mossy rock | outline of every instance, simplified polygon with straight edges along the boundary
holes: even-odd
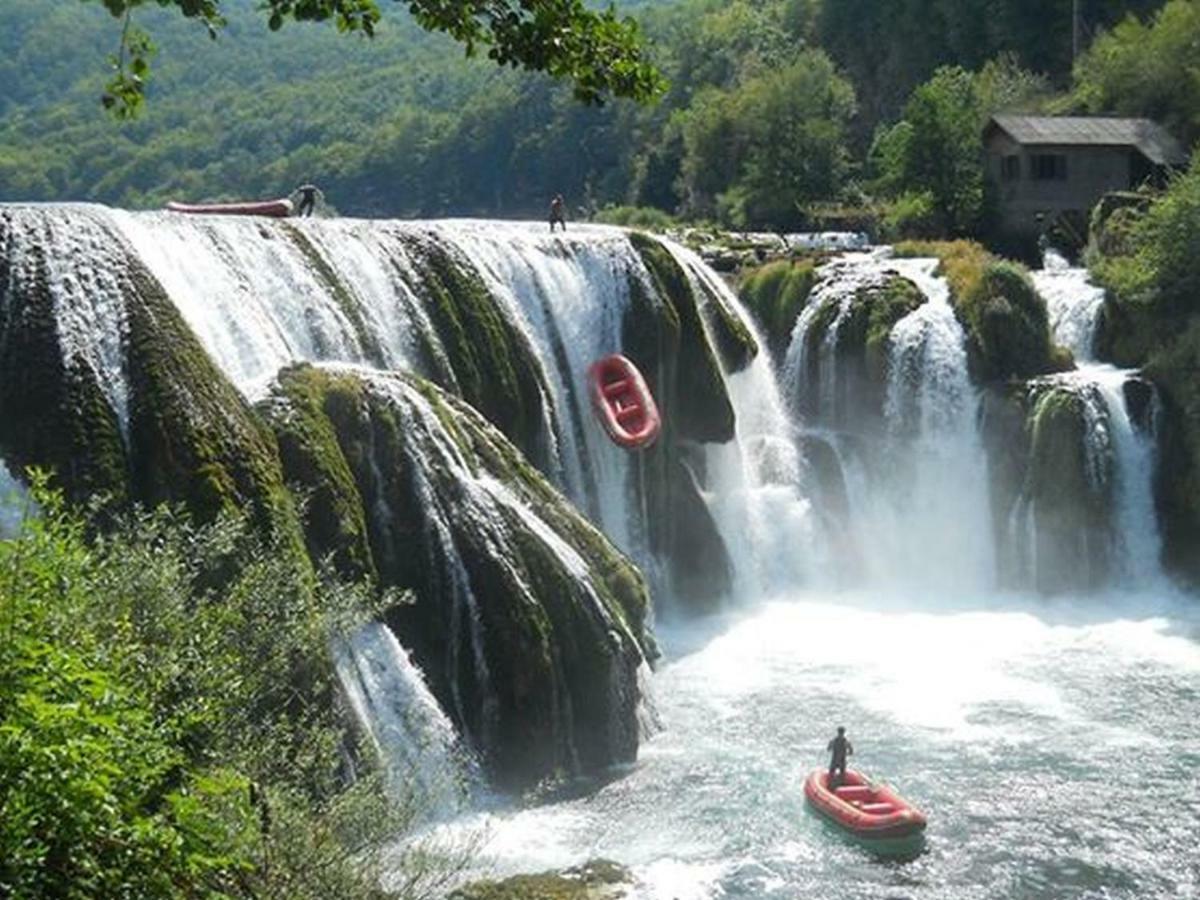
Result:
[[[896,324],[927,300],[914,282],[894,274],[879,283],[858,289],[839,321],[840,304],[830,303],[817,311],[805,335],[807,372],[802,374],[801,411],[805,415],[822,417],[822,421],[835,427],[861,428],[866,423],[882,424],[887,388],[890,332]],[[833,410],[819,409],[825,398],[819,395],[820,367],[831,362],[822,358],[821,347],[831,340],[833,349],[832,363],[837,369],[831,381],[836,391]],[[838,331],[831,339],[830,332],[836,322]]]
[[[114,237],[114,315],[119,315],[120,361],[128,420],[123,431],[99,374],[59,345],[55,305],[73,302],[70,295],[51,296],[40,248],[27,255],[21,277],[0,278],[5,337],[0,388],[0,446],[13,466],[36,465],[52,469],[68,496],[78,501],[102,495],[116,503],[183,503],[199,520],[208,521],[225,512],[248,508],[262,527],[276,532],[304,563],[296,510],[283,484],[275,441],[239,393],[214,364],[155,279],[135,256],[124,252],[122,242]],[[0,266],[11,271],[8,215],[0,216]],[[95,227],[108,227],[105,219],[96,220]]]
[[[633,875],[624,867],[607,860],[594,860],[580,866],[560,871],[517,876],[499,881],[476,882],[458,889],[450,894],[449,900],[616,900],[630,896],[633,885]]]
[[[734,432],[734,413],[718,361],[704,329],[698,301],[685,272],[663,244],[651,237],[634,231],[629,238],[650,274],[651,288],[649,294],[636,278],[631,282],[631,301],[623,326],[622,342],[627,354],[644,373],[667,420],[678,438],[701,442],[725,442],[732,439]]]
[[[897,256],[930,256],[940,259],[939,273],[947,279],[955,312],[968,335],[970,364],[973,377],[981,382],[1032,377],[1071,369],[1075,365],[1069,354],[1055,347],[1052,341],[1045,301],[1037,292],[1026,268],[1019,263],[995,257],[980,245],[970,241],[935,242],[905,242],[896,246]]]
[[[812,259],[793,260],[778,259],[743,274],[739,292],[740,299],[755,318],[761,330],[767,337],[768,345],[774,358],[779,361],[785,355],[797,320],[807,301],[816,280],[816,265]]]
[[[432,240],[422,242],[412,255],[419,279],[419,290],[439,337],[454,379],[437,378],[442,387],[459,394],[501,430],[528,455],[538,459],[546,448],[544,398],[550,395],[529,339],[507,319],[481,277],[466,260],[457,258],[450,249]]]
[[[462,400],[413,375],[297,366],[282,371],[270,401],[261,405],[281,433],[301,435],[303,465],[288,470],[310,492],[361,504],[368,552],[383,587],[410,589],[416,601],[388,609],[385,617],[424,672],[435,695],[479,751],[489,772],[501,785],[522,789],[541,781],[592,772],[636,757],[637,666],[655,651],[646,629],[649,596],[640,573],[546,481],[502,433]],[[501,484],[513,500],[480,509],[480,479]],[[562,546],[578,557],[579,563],[565,564]]]
[[[1025,496],[1033,502],[1036,519],[1036,589],[1048,593],[1098,589],[1109,577],[1112,539],[1109,523],[1112,501],[1110,476],[1100,486],[1089,475],[1085,441],[1087,422],[1084,400],[1076,390],[1053,386],[1043,389],[1035,386],[1030,409],[1029,430],[1029,457]]]
[[[1144,372],[1159,389],[1163,405],[1162,427],[1157,491],[1164,532],[1164,552],[1166,564],[1195,583],[1200,583],[1200,373],[1200,319],[1195,319],[1183,332],[1153,355]]]
[[[344,382],[331,384],[315,375],[317,370],[298,366],[294,372],[286,371],[277,378],[287,399],[284,407],[275,415],[270,408],[262,409],[263,416],[273,424],[285,477],[288,482],[300,486],[305,500],[305,533],[309,555],[314,560],[329,559],[338,573],[349,579],[369,578],[374,581],[378,576],[368,539],[365,512],[366,507],[333,425],[338,404],[354,404],[357,384]]]
[[[285,488],[275,439],[237,390],[216,367],[155,279],[135,260],[130,260],[131,291],[127,305],[128,330],[127,368],[130,387],[130,428],[135,496],[146,504],[183,500],[202,520],[249,506],[264,527],[287,529],[289,539],[300,540],[294,506]]]
[[[34,245],[22,271],[17,271],[9,257],[13,211],[0,209],[0,451],[15,473],[31,465],[53,470],[58,485],[75,502],[105,494],[118,504],[128,499],[129,464],[116,413],[109,403],[96,372],[78,360],[68,364],[61,345],[43,248]]]

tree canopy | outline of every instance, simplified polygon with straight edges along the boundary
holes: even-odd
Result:
[[[498,64],[546,73],[572,82],[576,98],[586,103],[601,103],[607,94],[647,101],[664,87],[658,71],[644,58],[637,22],[629,17],[619,18],[613,8],[595,12],[576,0],[407,0],[408,11],[425,30],[446,33],[464,46],[468,56],[484,48],[487,57]],[[145,88],[156,47],[148,33],[133,23],[135,10],[152,2],[203,23],[214,40],[226,23],[221,0],[98,0],[123,23],[117,53],[110,59],[114,71],[102,101],[121,118],[135,117],[145,101]],[[273,32],[289,20],[335,23],[338,31],[373,35],[382,14],[377,0],[263,0],[261,7]]]

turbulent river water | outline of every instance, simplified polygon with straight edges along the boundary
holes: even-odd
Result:
[[[1200,618],[1189,601],[1172,602],[1161,596],[1096,597],[1051,605],[1028,597],[816,593],[783,596],[699,625],[667,625],[660,630],[668,656],[654,683],[663,730],[643,746],[637,766],[585,797],[521,810],[494,810],[461,817],[448,830],[485,835],[483,871],[500,874],[547,869],[605,856],[631,865],[647,898],[1179,898],[1200,892],[1200,735]],[[929,814],[925,850],[913,860],[887,860],[849,842],[805,810],[801,784],[808,770],[825,763],[824,747],[836,724],[845,724],[856,750],[853,763],[893,784]]]

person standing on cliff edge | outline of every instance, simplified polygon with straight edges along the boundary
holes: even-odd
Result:
[[[550,203],[549,221],[550,229],[552,234],[556,223],[560,225],[565,233],[565,221],[563,196],[557,193]]]

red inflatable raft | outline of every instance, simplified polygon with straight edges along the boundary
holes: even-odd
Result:
[[[660,417],[653,397],[640,372],[630,360],[617,353],[601,359],[592,364],[588,372],[589,387],[596,416],[614,442],[627,449],[641,449],[649,446],[657,439],[661,426]]]
[[[173,201],[166,204],[166,209],[174,212],[196,214],[264,216],[280,218],[289,216],[294,208],[290,199],[280,199],[278,200],[213,204],[186,204]]]
[[[846,770],[844,783],[832,791],[828,786],[829,774],[826,770],[816,770],[809,775],[805,783],[805,798],[817,812],[859,838],[872,839],[890,839],[911,837],[920,834],[927,825],[925,816],[911,804],[886,786],[872,784],[860,772]]]

